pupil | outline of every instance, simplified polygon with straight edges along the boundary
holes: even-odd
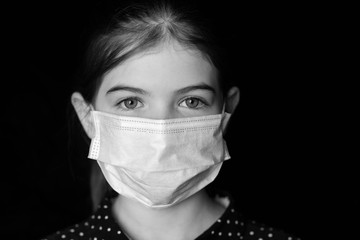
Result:
[[[198,100],[194,99],[187,99],[186,104],[187,102],[188,107],[194,108],[195,106],[196,108],[199,102]]]
[[[136,106],[136,100],[130,99],[125,102],[125,106],[128,108],[135,108]]]

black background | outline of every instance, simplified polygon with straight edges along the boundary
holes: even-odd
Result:
[[[322,204],[315,196],[326,188],[326,183],[317,174],[325,169],[321,165],[323,150],[324,128],[317,116],[323,110],[322,101],[313,97],[318,93],[319,65],[318,58],[316,33],[321,29],[318,23],[309,22],[312,12],[312,5],[269,3],[235,4],[230,1],[213,2],[201,1],[205,9],[218,19],[232,53],[233,79],[241,89],[240,105],[232,118],[227,138],[232,160],[226,162],[214,185],[232,193],[243,213],[248,217],[305,238],[311,235]],[[2,98],[2,178],[4,217],[2,235],[7,239],[37,239],[83,219],[89,215],[91,208],[89,198],[88,175],[89,161],[73,153],[70,160],[67,143],[67,110],[71,89],[71,78],[77,68],[86,32],[98,16],[112,8],[115,1],[94,1],[18,1],[2,8],[4,18],[2,59],[5,61],[1,86]]]

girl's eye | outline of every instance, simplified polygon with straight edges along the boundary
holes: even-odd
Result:
[[[197,98],[191,97],[189,98],[188,98],[181,102],[180,105],[182,107],[192,108],[194,109],[203,107],[205,104],[204,102]]]
[[[121,108],[125,110],[130,110],[138,108],[142,106],[143,105],[138,99],[134,98],[129,98],[125,99],[119,102],[117,105]]]

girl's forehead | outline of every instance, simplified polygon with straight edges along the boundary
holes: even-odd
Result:
[[[214,89],[219,89],[218,76],[218,72],[214,65],[202,54],[198,51],[186,48],[176,44],[168,44],[145,52],[136,54],[110,71],[104,78],[99,90],[99,93],[116,85],[130,85],[134,87],[138,87],[151,89],[174,90],[191,85],[204,84],[211,85]]]

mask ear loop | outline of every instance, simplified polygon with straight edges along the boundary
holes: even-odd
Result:
[[[221,126],[223,133],[225,134],[227,128],[231,115],[231,114],[226,112],[225,109],[225,104],[224,102],[222,110],[222,114],[220,115],[222,115]]]
[[[100,128],[98,120],[96,116],[96,111],[92,104],[89,104],[90,112],[91,116],[93,120],[94,126],[94,136],[91,140],[90,147],[88,155],[88,158],[96,160],[98,159],[100,151]]]
[[[226,103],[224,102],[222,109],[222,115],[224,115],[225,111],[225,107]]]
[[[224,102],[222,110],[222,112],[221,117],[222,115],[221,124],[221,129],[223,137],[224,144],[225,150],[225,156],[224,160],[228,160],[232,157],[229,154],[224,136],[226,133],[227,129],[231,116],[231,114],[226,112],[225,109],[226,103]]]
[[[96,111],[92,104],[89,104],[90,111]]]

